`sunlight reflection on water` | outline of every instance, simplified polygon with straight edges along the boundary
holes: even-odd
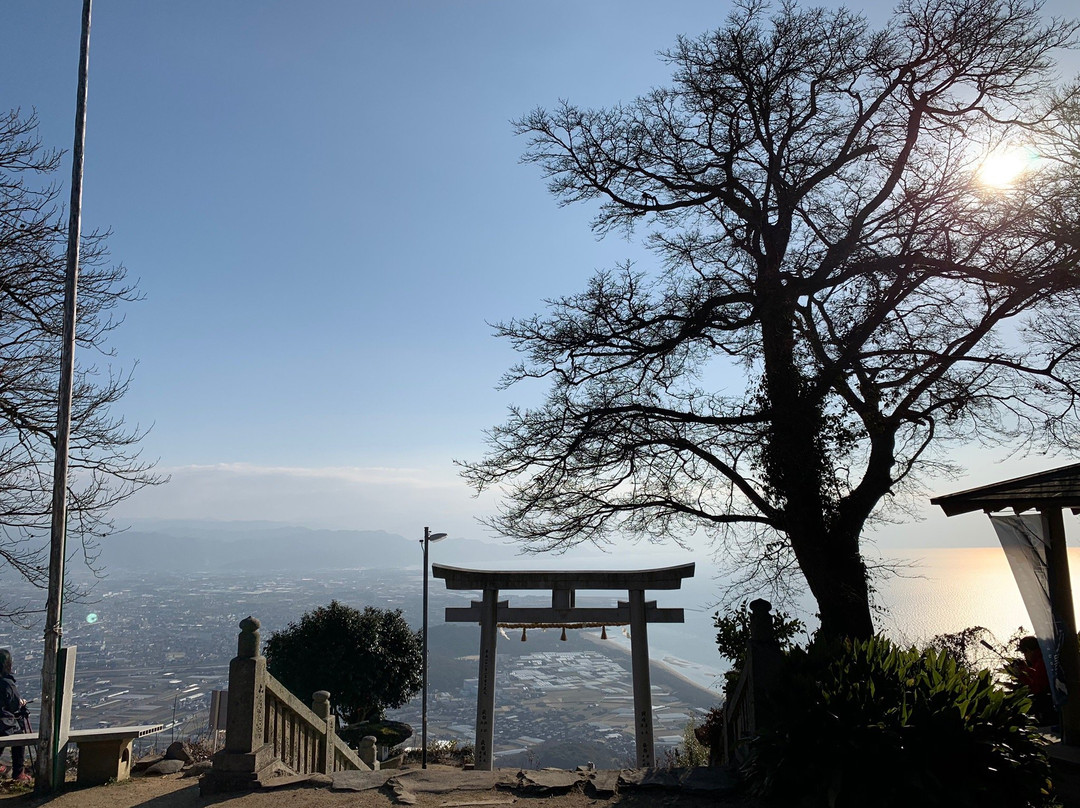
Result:
[[[1029,630],[1031,624],[1001,548],[934,548],[891,552],[894,557],[919,564],[880,585],[880,599],[888,611],[880,617],[879,624],[886,633],[899,641],[920,643],[940,633],[955,632],[978,624],[988,629],[1002,642],[1021,626]],[[1077,575],[1080,571],[1080,548],[1070,548],[1069,555],[1075,603],[1077,599]]]
[[[990,630],[999,642],[1005,642],[1021,625],[1028,631],[1031,625],[1002,549],[998,547],[883,549],[881,554],[901,563],[900,575],[877,582],[877,601],[884,609],[875,616],[875,627],[896,642],[921,646],[936,635],[980,625]],[[648,597],[663,606],[679,606],[685,608],[685,624],[654,624],[649,627],[650,654],[654,660],[662,661],[703,686],[718,688],[720,673],[728,667],[716,652],[712,616],[724,579],[708,561],[692,554],[667,553],[654,555],[648,563],[626,563],[612,557],[546,558],[541,566],[532,558],[509,564],[496,564],[492,568],[639,568],[697,561],[697,575],[684,581],[680,591],[651,592]],[[811,631],[816,627],[815,604],[807,593],[782,609],[803,619]],[[1080,574],[1080,548],[1069,548],[1075,602],[1080,602],[1076,584]],[[625,593],[580,592],[579,597],[625,598]],[[627,639],[615,632],[608,632],[613,641],[629,646]],[[463,593],[472,600],[476,593]]]

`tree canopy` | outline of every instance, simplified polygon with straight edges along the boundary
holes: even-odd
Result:
[[[47,585],[52,486],[65,280],[67,227],[57,203],[60,188],[50,180],[61,164],[61,153],[44,148],[36,134],[36,119],[14,110],[0,115],[0,555],[7,569],[38,586]],[[107,342],[111,331],[121,322],[116,309],[138,297],[122,266],[109,263],[105,232],[90,232],[82,238],[76,333],[78,350],[72,402],[68,491],[69,537],[81,543],[84,558],[92,565],[97,556],[96,539],[112,531],[109,509],[141,487],[159,481],[139,455],[140,429],[130,426],[113,410],[128,388],[130,374],[112,366],[113,354]],[[0,601],[0,617],[18,617],[25,607]]]
[[[540,378],[551,384],[542,406],[511,409],[508,420],[489,432],[489,451],[463,473],[478,491],[497,485],[506,493],[492,526],[538,550],[628,537],[677,540],[703,529],[750,578],[800,572],[817,601],[824,635],[871,635],[870,583],[861,540],[869,523],[910,502],[926,473],[952,470],[944,447],[971,440],[1020,451],[1076,446],[1080,223],[1076,85],[1056,87],[1054,50],[1075,44],[1076,23],[1044,17],[1032,0],[904,0],[878,31],[850,10],[747,1],[716,31],[679,41],[664,56],[674,72],[671,84],[611,108],[538,108],[515,123],[529,143],[524,159],[541,167],[558,202],[593,204],[595,232],[633,234],[645,226],[656,267],[621,266],[595,273],[583,292],[552,300],[546,313],[496,327],[525,357],[503,382]],[[979,175],[988,155],[1007,149],[1025,149],[1041,161],[1005,189],[989,187]]]
[[[368,606],[361,611],[334,600],[329,606],[316,608],[282,630],[272,634],[265,646],[268,670],[297,697],[309,704],[315,691],[325,690],[331,693],[331,702],[348,724],[382,719],[385,709],[402,707],[421,688],[422,658],[419,634],[412,631],[399,610],[383,610]]]

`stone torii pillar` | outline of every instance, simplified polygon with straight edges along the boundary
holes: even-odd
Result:
[[[480,638],[475,751],[476,770],[492,770],[493,764],[496,649],[499,623],[524,624],[554,627],[587,623],[630,626],[635,723],[636,763],[641,769],[654,764],[652,710],[648,648],[647,624],[651,622],[684,623],[683,610],[678,608],[657,609],[656,601],[645,601],[645,590],[681,588],[682,580],[694,576],[694,563],[649,570],[615,571],[487,571],[432,565],[433,577],[445,580],[449,590],[481,590],[484,598],[465,608],[446,608],[446,622],[467,622],[480,624]],[[613,608],[578,608],[575,604],[576,590],[626,590],[629,600],[620,602]],[[498,601],[500,590],[551,590],[552,607],[511,608],[508,601]]]

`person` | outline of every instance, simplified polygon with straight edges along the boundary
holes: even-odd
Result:
[[[6,736],[22,732],[26,729],[25,719],[27,715],[26,708],[26,701],[20,698],[12,668],[12,657],[9,649],[0,649],[0,736]],[[25,770],[25,746],[12,746],[11,751],[11,775],[13,782],[28,783],[33,779]],[[4,748],[0,746],[0,755]],[[3,772],[0,766],[0,776]]]
[[[1028,688],[1032,696],[1033,713],[1041,726],[1055,723],[1055,713],[1051,695],[1048,674],[1037,639],[1033,636],[1026,636],[1019,641],[1018,648],[1025,660],[1017,666],[1016,675],[1019,682]]]

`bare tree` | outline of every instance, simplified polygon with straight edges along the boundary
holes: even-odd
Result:
[[[622,536],[673,540],[704,528],[750,576],[799,570],[817,601],[824,634],[863,637],[872,633],[869,573],[861,544],[867,525],[909,502],[922,474],[951,469],[942,449],[955,441],[979,441],[1016,450],[1076,445],[1080,229],[1076,156],[1062,140],[1062,120],[1077,101],[1077,88],[1055,89],[1053,50],[1074,44],[1075,23],[1043,18],[1032,0],[904,0],[881,31],[848,10],[804,9],[787,2],[776,11],[748,0],[716,32],[680,41],[664,56],[674,69],[673,84],[611,109],[539,108],[516,123],[530,143],[524,160],[541,165],[560,203],[600,202],[593,226],[599,235],[646,226],[658,267],[650,273],[628,265],[595,274],[584,292],[552,301],[546,314],[497,326],[525,357],[503,380],[549,379],[547,402],[535,409],[512,409],[506,423],[489,432],[489,452],[462,472],[478,491],[499,484],[506,493],[493,526],[538,551]],[[1010,143],[1058,155],[1002,192],[981,185],[978,170],[984,156]]]
[[[36,118],[14,110],[0,116],[0,557],[5,563],[4,573],[11,572],[40,587],[47,585],[53,458],[55,437],[65,269],[66,231],[56,200],[60,189],[49,180],[60,164],[61,153],[43,148],[36,132]],[[143,486],[160,481],[138,454],[139,431],[112,414],[112,407],[126,392],[131,374],[114,372],[106,337],[121,321],[115,317],[115,307],[138,297],[123,268],[109,263],[104,234],[96,231],[83,238],[77,331],[81,363],[77,368],[73,394],[69,488],[69,536],[80,540],[82,557],[92,566],[97,556],[96,539],[112,531],[109,508]],[[29,605],[0,601],[0,617],[16,618],[33,609]]]

